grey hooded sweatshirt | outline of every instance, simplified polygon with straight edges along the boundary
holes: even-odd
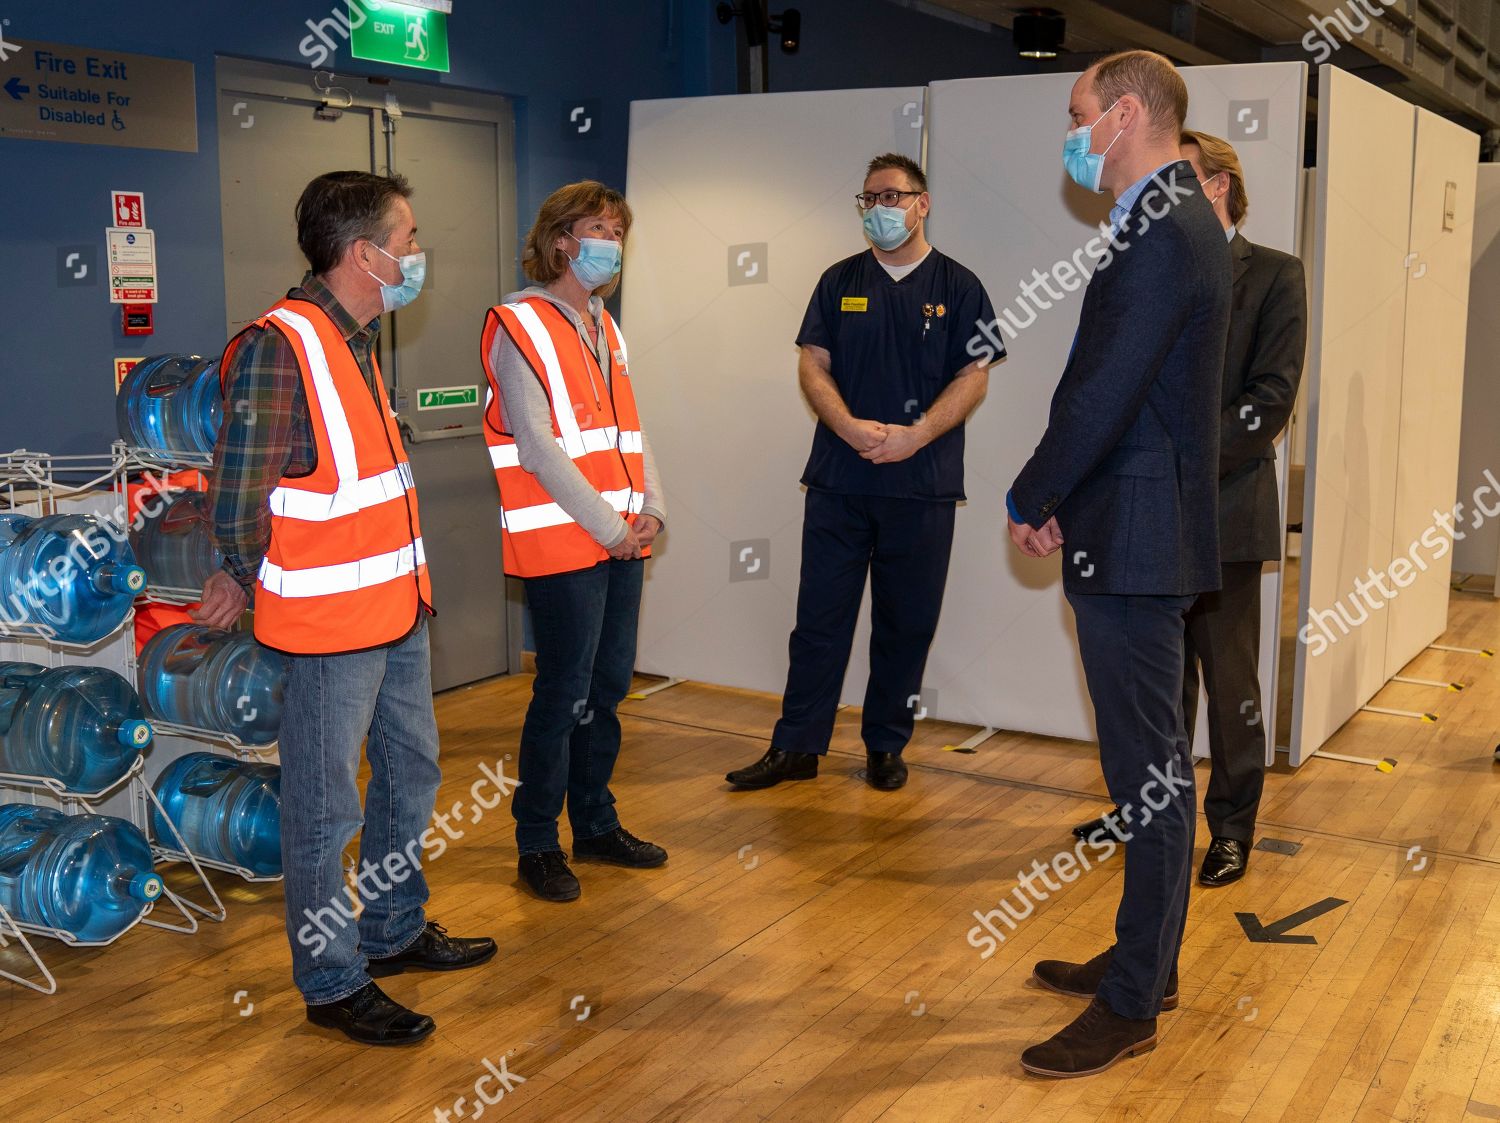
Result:
[[[500,386],[501,423],[515,438],[520,466],[533,474],[557,504],[605,549],[613,548],[626,538],[627,526],[623,518],[584,477],[567,453],[556,443],[548,397],[535,373],[503,330],[496,334],[489,359]],[[590,313],[599,330],[597,347],[591,342],[583,318],[572,307],[537,285],[504,297],[507,303],[538,296],[561,310],[575,326],[584,347],[594,352],[607,381],[611,365],[601,319],[604,302],[596,296],[590,298]],[[643,427],[644,499],[642,514],[650,514],[666,524],[665,504],[652,450]]]

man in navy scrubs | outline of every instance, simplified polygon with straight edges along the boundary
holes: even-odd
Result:
[[[902,787],[908,772],[900,756],[911,736],[929,647],[936,629],[948,570],[957,501],[963,500],[964,421],[984,397],[993,348],[970,348],[978,323],[994,320],[992,305],[976,275],[927,243],[924,223],[931,207],[924,173],[913,160],[891,153],[873,159],[857,201],[871,249],[833,265],[821,277],[798,334],[800,386],[819,420],[802,482],[807,487],[797,619],[789,644],[790,664],[781,717],[762,759],[725,777],[740,788],[766,788],[785,780],[812,779],[827,752],[867,575],[872,589],[870,668],[862,724],[871,787],[887,791]]]

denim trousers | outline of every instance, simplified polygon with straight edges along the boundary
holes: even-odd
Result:
[[[588,569],[524,580],[536,648],[536,676],[520,739],[519,781],[512,803],[518,850],[521,856],[560,849],[558,821],[565,804],[574,840],[598,837],[620,826],[609,785],[622,740],[616,709],[629,690],[634,670],[639,610],[645,562],[638,560],[607,560]]]
[[[288,674],[280,739],[282,844],[287,933],[291,945],[294,981],[309,1005],[336,1002],[368,984],[367,958],[394,955],[413,943],[423,931],[428,890],[422,867],[420,839],[431,820],[440,779],[438,735],[433,707],[428,629],[425,614],[411,634],[395,645],[351,654],[285,657]],[[356,833],[362,832],[355,885],[363,912],[356,914],[343,855]],[[372,769],[362,810],[357,780],[362,740]]]

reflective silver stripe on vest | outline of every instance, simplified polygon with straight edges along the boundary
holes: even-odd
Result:
[[[607,309],[603,313],[607,323],[613,330],[614,338],[619,341],[620,357],[621,366],[628,366],[628,349],[623,335]]]
[[[272,493],[272,511],[276,511],[277,504],[299,506],[303,500],[284,494],[295,492],[299,496],[311,496],[311,510],[326,510],[323,520],[345,516],[359,510],[356,488],[359,483],[357,459],[351,428],[333,379],[326,354],[315,328],[306,317],[284,308],[277,308],[268,313],[297,333],[303,344],[317,398],[317,405],[333,456],[337,485],[334,495],[279,485]]]
[[[302,569],[285,569],[266,558],[262,560],[259,579],[265,591],[284,598],[306,598],[351,592],[389,582],[412,574],[417,567],[426,563],[423,541],[419,536],[413,544],[391,552],[348,563]]]
[[[620,431],[614,425],[581,431],[579,445],[581,449],[579,456],[617,448],[624,453],[641,453],[643,449],[640,431]],[[494,469],[520,467],[518,447],[514,442],[490,446],[490,458]],[[567,450],[562,438],[557,437],[557,444]]]
[[[414,486],[410,464],[403,463],[389,471],[359,480],[352,489],[332,495],[282,486],[274,489],[268,502],[273,515],[309,522],[324,522],[358,511],[368,509],[402,496]]]
[[[560,432],[559,441],[571,458],[575,459],[584,454],[583,440],[563,370],[551,336],[536,311],[529,303],[523,301],[502,305],[512,311],[522,329],[526,333],[543,365],[548,380],[554,417]]]
[[[513,534],[570,524],[576,521],[555,502],[502,511],[502,523],[509,532]],[[627,488],[618,491],[602,492],[600,496],[622,515],[639,513],[644,503],[644,494]]]

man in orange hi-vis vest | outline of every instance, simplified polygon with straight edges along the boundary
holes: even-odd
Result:
[[[430,825],[440,778],[427,629],[432,600],[412,473],[374,354],[381,314],[402,307],[419,293],[426,270],[405,179],[350,171],[324,174],[307,185],[296,207],[298,242],[311,267],[300,285],[229,342],[220,365],[226,401],[210,497],[225,568],[206,583],[198,621],[226,629],[240,618],[253,590],[256,639],[284,655],[288,674],[281,736],[281,823],[287,923],[295,982],[306,1000],[308,1020],[366,1044],[392,1045],[416,1042],[433,1033],[434,1021],[388,998],[372,979],[413,969],[450,970],[479,965],[496,955],[493,939],[452,937],[425,916],[424,849],[447,847]],[[359,913],[346,880],[342,855],[360,831]],[[357,778],[365,738],[372,775],[362,810]]]

